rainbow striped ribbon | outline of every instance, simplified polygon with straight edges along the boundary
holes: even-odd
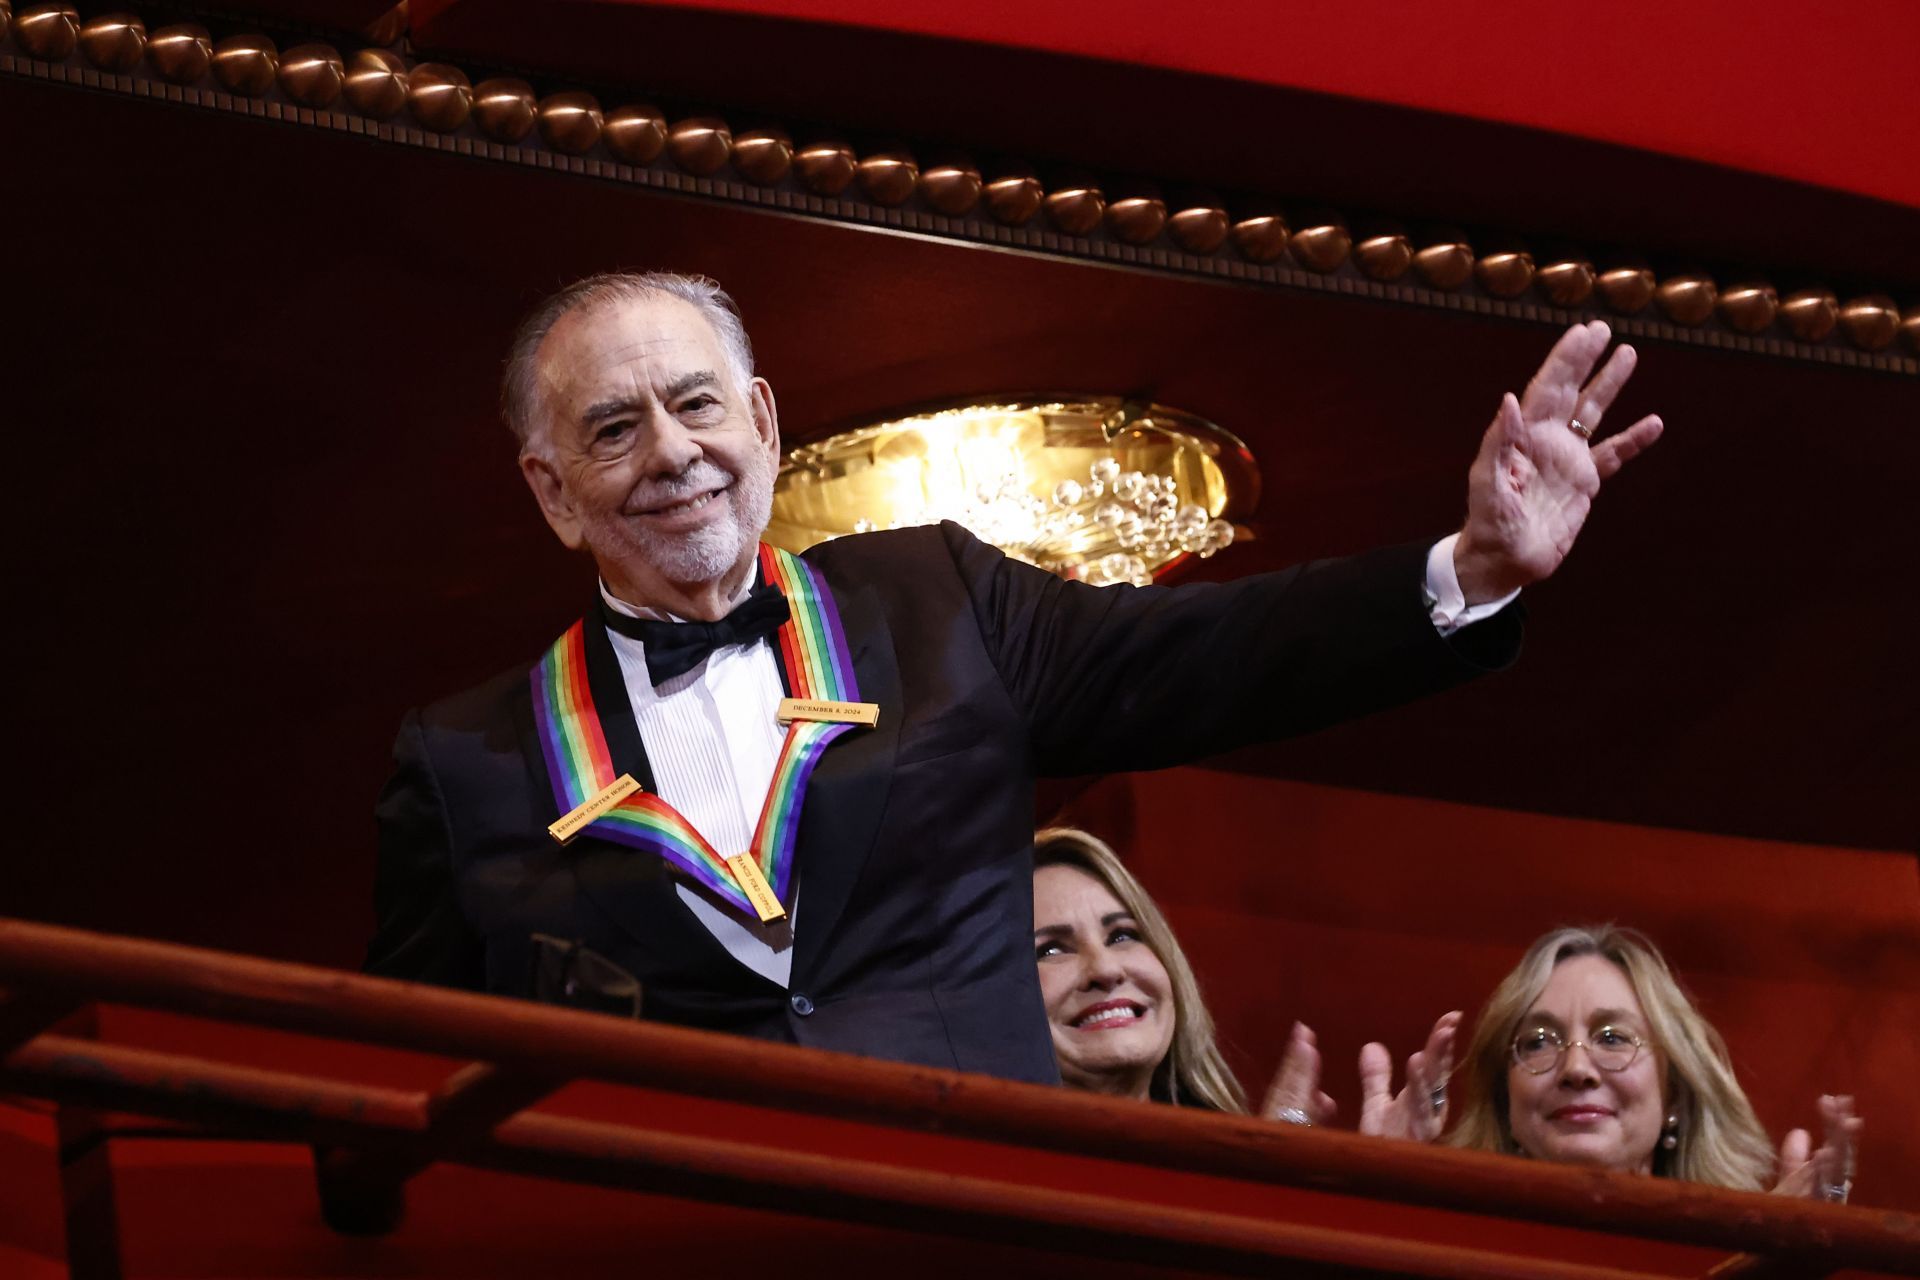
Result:
[[[559,813],[568,814],[615,783],[618,778],[588,683],[584,619],[561,636],[531,672],[536,725]],[[816,571],[796,555],[762,543],[759,560],[764,581],[780,590],[789,602],[790,618],[777,631],[777,654],[789,695],[798,699],[855,702],[859,696],[850,653],[832,595]],[[721,856],[687,819],[657,795],[635,790],[584,828],[586,834],[658,854],[703,884],[751,922],[764,918]],[[780,904],[789,901],[795,844],[806,785],[825,747],[855,725],[796,720],[789,725],[749,851]]]

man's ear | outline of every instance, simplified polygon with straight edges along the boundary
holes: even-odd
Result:
[[[779,436],[777,418],[777,408],[770,384],[763,378],[755,377],[750,384],[748,401],[756,433],[760,438],[762,445],[769,455],[777,458],[779,447]]]
[[[519,462],[522,473],[550,526],[565,546],[577,552],[586,547],[584,525],[569,490],[550,461],[529,450],[521,453]]]

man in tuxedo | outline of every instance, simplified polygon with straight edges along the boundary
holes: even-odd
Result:
[[[1649,417],[1597,445],[1589,439],[1634,365],[1626,346],[1593,373],[1610,335],[1597,321],[1566,333],[1522,397],[1506,396],[1470,473],[1467,524],[1448,539],[1233,581],[1176,588],[1086,587],[1011,561],[952,524],[844,538],[809,550],[803,560],[832,602],[859,700],[878,706],[878,724],[845,731],[821,751],[802,795],[782,916],[763,923],[684,866],[589,830],[564,846],[547,829],[568,807],[551,738],[555,702],[537,664],[407,716],[396,744],[397,771],[380,801],[381,851],[371,972],[509,994],[534,995],[543,936],[579,946],[639,979],[645,1017],[1032,1081],[1057,1081],[1030,945],[1033,779],[1165,766],[1390,706],[1511,661],[1520,635],[1514,593],[1551,573],[1571,546],[1601,481],[1660,434]],[[611,766],[679,815],[723,858],[749,847],[786,738],[774,714],[793,675],[776,634],[796,607],[767,582],[758,551],[779,459],[777,409],[729,299],[709,280],[656,275],[595,277],[564,290],[525,321],[511,352],[503,399],[526,479],[556,535],[595,561],[602,585],[580,626],[577,654]]]

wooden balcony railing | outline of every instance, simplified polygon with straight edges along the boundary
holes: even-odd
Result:
[[[1278,1259],[1392,1276],[1617,1278],[1650,1273],[1541,1258],[1533,1248],[1437,1244],[1431,1240],[1171,1204],[1131,1189],[1127,1169],[1191,1174],[1721,1250],[1731,1255],[1708,1274],[1806,1276],[1853,1268],[1920,1277],[1920,1215],[1733,1192],[1140,1104],[982,1077],[828,1053],[192,948],[0,918],[0,1090],[59,1103],[64,1133],[105,1111],[154,1117],[210,1134],[310,1143],[323,1148],[337,1225],[374,1232],[386,1225],[399,1186],[436,1161],[974,1239],[1158,1262],[1187,1271],[1272,1272]],[[1021,1175],[1017,1149],[1009,1153],[1007,1176],[958,1175],[912,1151],[888,1161],[820,1154],[769,1123],[749,1141],[545,1111],[540,1103],[564,1085],[585,1079],[891,1129],[914,1130],[1116,1162],[1111,1194],[1053,1187]],[[130,1006],[471,1059],[432,1090],[260,1068],[209,1055],[168,1053],[71,1032],[66,1020],[94,1005]],[[111,1203],[97,1180],[74,1179],[67,1206],[74,1275],[116,1276]]]

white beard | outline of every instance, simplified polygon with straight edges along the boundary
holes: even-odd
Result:
[[[712,583],[731,571],[758,541],[771,515],[774,472],[771,462],[756,462],[737,476],[702,458],[679,477],[637,488],[629,496],[629,505],[648,510],[731,484],[712,501],[725,504],[723,515],[690,534],[665,537],[634,525],[612,512],[587,531],[588,540],[597,557],[609,553],[614,562],[637,558],[669,581],[683,584]]]

